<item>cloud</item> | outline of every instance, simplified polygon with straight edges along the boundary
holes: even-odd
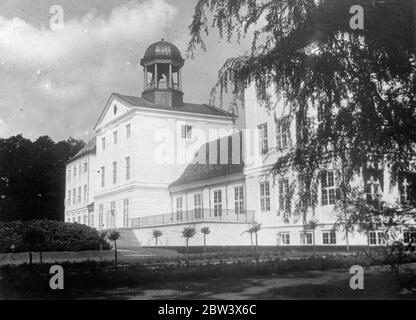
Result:
[[[152,30],[159,30],[166,27],[176,15],[177,11],[174,7],[163,0],[155,0],[147,2],[125,5],[114,8],[108,17],[99,16],[91,11],[81,18],[64,21],[64,29],[52,31],[49,27],[38,28],[17,17],[8,20],[0,15],[0,51],[3,63],[17,63],[23,68],[35,65],[64,63],[71,59],[79,59],[94,53],[96,48],[116,47],[123,42],[149,39],[152,35]]]
[[[93,10],[77,18],[64,21],[64,29],[53,31],[49,28],[35,26],[19,17],[7,18],[0,16],[0,91],[2,97],[0,101],[0,135],[9,135],[11,127],[27,136],[33,136],[47,134],[57,138],[64,138],[69,136],[84,137],[84,133],[93,125],[111,92],[117,91],[130,93],[139,91],[139,83],[142,79],[138,66],[140,56],[148,45],[163,36],[177,16],[177,9],[164,0],[152,0],[144,2],[131,2],[111,8],[99,15]]]
[[[0,118],[0,138],[6,138],[11,135],[11,131],[7,124]]]

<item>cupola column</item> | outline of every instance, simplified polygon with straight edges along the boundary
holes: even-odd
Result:
[[[155,63],[154,68],[154,88],[157,88],[158,87],[157,83],[158,85],[158,72],[157,63]]]
[[[168,83],[167,81],[168,88],[173,88],[172,77],[172,66],[173,65],[169,64],[169,72]]]
[[[148,85],[148,81],[147,68],[145,65],[143,69],[144,75],[144,80],[143,78],[144,84],[144,90],[147,90]]]

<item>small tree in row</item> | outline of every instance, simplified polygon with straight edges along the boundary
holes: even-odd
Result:
[[[109,240],[114,242],[115,256],[115,265],[116,269],[118,267],[117,252],[117,241],[120,237],[120,233],[118,231],[114,230],[113,230],[108,234],[108,238]]]
[[[207,254],[206,238],[206,237],[210,232],[210,231],[209,227],[204,227],[201,229],[201,233],[202,232],[204,236],[203,235],[204,239],[204,251],[206,257]]]
[[[155,240],[155,247],[159,246],[158,245],[158,238],[162,236],[163,235],[162,231],[158,230],[154,230],[153,232],[153,236]]]

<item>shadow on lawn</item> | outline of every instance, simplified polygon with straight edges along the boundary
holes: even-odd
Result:
[[[230,299],[265,300],[290,299],[416,299],[415,293],[400,294],[400,288],[394,276],[388,271],[365,274],[365,288],[361,290],[352,290],[349,286],[349,276],[348,271],[343,272],[337,271],[329,271],[327,272],[316,272],[296,273],[279,277],[263,277],[243,279],[214,279],[210,281],[189,281],[147,285],[140,287],[127,287],[89,292],[85,297],[79,296],[77,298],[96,299],[173,299],[193,300],[206,299]],[[416,278],[410,275],[405,279],[407,288],[416,287]]]

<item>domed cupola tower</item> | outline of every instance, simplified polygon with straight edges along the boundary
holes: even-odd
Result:
[[[154,103],[173,107],[182,105],[183,101],[182,83],[181,74],[181,69],[184,64],[184,61],[178,48],[174,45],[161,39],[161,41],[154,43],[148,47],[143,58],[141,59],[140,63],[143,67],[144,75],[144,91],[141,93],[143,98]]]

